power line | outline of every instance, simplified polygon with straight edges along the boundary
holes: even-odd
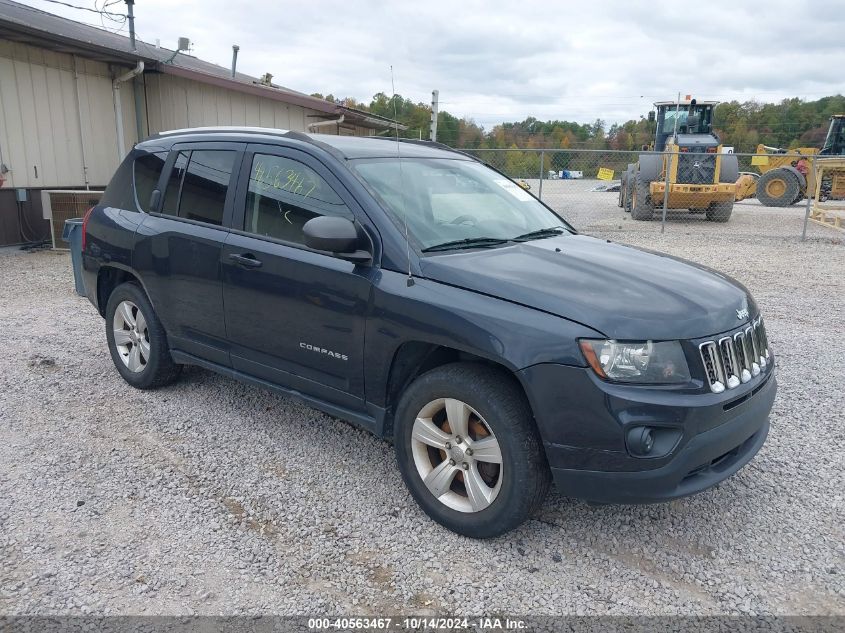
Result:
[[[71,8],[90,12],[108,16],[112,18],[126,18],[125,14],[122,14],[106,11],[105,10],[105,6],[110,6],[115,2],[107,3],[102,10],[94,8],[80,6],[68,3],[61,0],[41,0],[41,1],[64,6]],[[96,8],[96,1],[95,6]]]

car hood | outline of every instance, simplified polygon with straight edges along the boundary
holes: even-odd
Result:
[[[757,308],[746,288],[728,276],[706,267],[667,255],[579,235],[567,235],[489,249],[443,253],[422,259],[421,269],[425,277],[548,312],[593,328],[614,339],[643,340],[691,339],[723,332],[737,327],[748,319],[739,317],[738,311],[746,310],[755,317]]]

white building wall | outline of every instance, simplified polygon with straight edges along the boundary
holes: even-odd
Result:
[[[110,71],[106,64],[23,44],[2,40],[0,44],[0,153],[9,170],[5,187],[55,188],[84,186],[86,180],[83,165],[83,144],[88,183],[93,187],[101,187],[107,184],[118,163],[117,138]],[[135,114],[131,82],[122,86],[122,106],[126,149],[136,142]]]

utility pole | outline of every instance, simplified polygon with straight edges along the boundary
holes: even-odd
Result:
[[[127,18],[129,25],[129,31],[131,51],[136,53],[136,44],[134,22],[134,0],[125,0],[127,7],[127,11],[128,13]]]
[[[439,90],[432,90],[431,117],[431,126],[430,139],[433,143],[437,141],[437,126],[439,102]]]

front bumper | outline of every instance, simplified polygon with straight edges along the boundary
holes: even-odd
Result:
[[[559,367],[550,373],[547,365],[524,369],[523,376],[534,410],[556,486],[561,494],[598,503],[648,503],[665,501],[698,493],[730,477],[750,461],[763,445],[769,430],[768,418],[776,393],[776,382],[773,365],[764,375],[730,394],[682,393],[614,385],[600,381],[587,368]],[[677,430],[680,437],[673,448],[661,457],[645,458],[632,456],[625,447],[625,431],[636,424]],[[575,383],[561,389],[562,374]],[[551,379],[557,390],[544,392],[552,386]]]

